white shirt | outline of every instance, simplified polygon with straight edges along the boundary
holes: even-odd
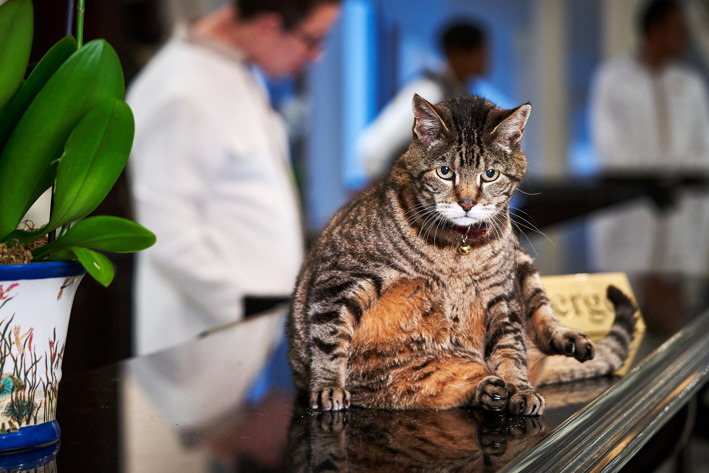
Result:
[[[611,62],[601,68],[595,79],[592,101],[592,127],[594,143],[601,159],[602,166],[606,171],[639,170],[651,172],[662,171],[689,171],[698,170],[709,171],[709,106],[706,88],[700,76],[690,69],[677,64],[668,65],[658,72],[651,72],[633,57],[626,57]]]
[[[709,105],[706,88],[700,76],[688,68],[673,64],[653,73],[631,56],[607,63],[599,70],[593,85],[591,108],[593,140],[600,157],[602,170],[644,173],[672,176],[677,173],[696,173],[704,176],[709,170]],[[709,272],[709,195],[705,191],[688,189],[680,192],[676,206],[661,214],[649,198],[606,210],[594,219],[592,227],[592,260],[597,270],[705,275]]]
[[[142,354],[180,343],[204,331],[242,318],[242,298],[246,295],[288,296],[292,291],[304,250],[299,207],[291,176],[284,123],[270,105],[265,89],[236,52],[175,37],[163,48],[132,84],[127,99],[135,115],[136,134],[129,164],[131,190],[137,220],[156,234],[158,243],[138,255],[135,291],[135,311],[136,351]]]

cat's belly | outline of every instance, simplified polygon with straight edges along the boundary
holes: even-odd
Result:
[[[351,343],[350,358],[359,356],[363,353],[401,353],[448,351],[447,350],[480,352],[484,344],[485,336],[484,307],[476,300],[463,304],[461,298],[451,302],[446,302],[438,290],[429,286],[425,281],[417,279],[402,279],[391,285],[377,301],[364,312],[359,324],[356,328]]]
[[[399,280],[387,290],[363,315],[355,331],[348,351],[346,385],[352,396],[353,405],[387,408],[448,408],[463,405],[470,401],[478,381],[489,374],[480,350],[484,339],[484,324],[470,324],[473,317],[479,316],[476,306],[448,314],[439,293],[420,280]]]

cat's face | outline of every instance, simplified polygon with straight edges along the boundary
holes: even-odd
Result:
[[[427,210],[429,220],[440,226],[443,222],[456,227],[483,227],[493,223],[507,212],[509,201],[526,171],[526,161],[519,144],[531,107],[524,105],[514,110],[501,110],[478,96],[459,99],[434,106],[417,96],[414,99],[414,141],[405,159],[407,167],[420,201]]]

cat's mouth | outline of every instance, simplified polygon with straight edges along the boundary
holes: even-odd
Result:
[[[487,229],[487,224],[484,222],[479,222],[469,226],[462,226],[454,225],[452,228],[461,234],[471,239],[482,237],[486,233]]]

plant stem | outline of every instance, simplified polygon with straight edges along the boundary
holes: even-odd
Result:
[[[85,0],[78,0],[77,9],[77,34],[76,36],[78,47],[81,47],[83,43],[84,18],[85,7]]]
[[[65,23],[65,36],[71,36],[74,18],[74,14],[75,0],[67,0],[67,7]],[[84,0],[80,0],[80,6],[76,9],[80,9],[81,13],[79,19],[81,26],[77,25],[77,37],[83,36],[83,11],[84,9],[83,4]],[[50,218],[51,221],[52,211],[54,204],[54,195],[55,187],[53,182],[51,189]],[[56,238],[56,229],[48,233],[48,241],[53,242]],[[81,44],[82,39],[78,39],[79,47]],[[81,28],[81,33],[79,33],[79,28]]]

